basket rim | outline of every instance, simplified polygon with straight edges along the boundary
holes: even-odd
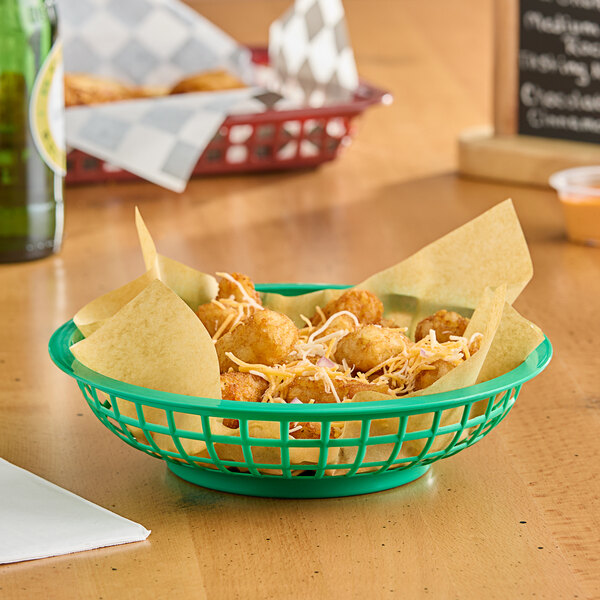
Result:
[[[347,417],[374,418],[394,414],[413,414],[448,409],[491,396],[521,385],[543,371],[552,358],[553,348],[547,336],[528,356],[522,363],[510,371],[486,382],[451,391],[412,397],[365,402],[353,402],[341,404],[314,404],[301,406],[294,404],[266,404],[190,396],[160,391],[126,383],[107,377],[89,369],[76,360],[70,350],[74,335],[79,332],[72,319],[57,328],[49,339],[48,349],[50,357],[58,368],[81,383],[90,385],[104,392],[120,397],[127,397],[155,407],[182,412],[190,409],[207,410],[216,415],[217,411],[223,414],[236,412],[240,417],[267,420],[314,418],[342,420]],[[263,284],[255,286],[259,291],[295,295],[325,289],[346,289],[351,286],[328,284]]]

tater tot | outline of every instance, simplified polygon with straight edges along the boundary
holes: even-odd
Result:
[[[351,316],[346,314],[342,314],[334,318],[331,322],[326,329],[325,329],[317,336],[317,340],[322,337],[341,330],[348,332],[354,331],[357,327],[355,320]]]
[[[442,342],[446,342],[450,340],[450,336],[462,336],[466,329],[470,319],[463,317],[456,312],[444,310],[440,310],[434,314],[424,319],[418,323],[415,332],[415,341],[419,341],[429,335],[430,329],[435,331],[437,341]]]
[[[412,343],[400,329],[382,327],[374,325],[366,325],[355,331],[350,333],[339,341],[335,353],[335,360],[340,363],[345,359],[350,367],[355,367],[358,371],[367,372],[386,360],[401,353]]]
[[[301,422],[297,424],[302,428],[295,431],[290,434],[294,439],[319,439],[321,435],[321,422]]]
[[[209,333],[211,337],[214,336],[221,325],[230,315],[237,315],[237,309],[230,307],[222,307],[215,303],[210,302],[199,306],[196,312],[199,318]]]
[[[319,439],[321,436],[321,422],[299,422],[295,427],[299,426],[302,428],[294,431],[289,435],[295,439]],[[330,431],[330,439],[337,439],[341,434],[341,429],[331,424]]]
[[[338,298],[329,302],[322,309],[326,319],[337,312],[344,311],[348,311],[354,314],[358,319],[361,324],[372,324],[379,323],[383,314],[383,304],[374,294],[366,290],[351,289],[345,292]],[[312,319],[315,325],[320,323],[320,318],[318,314]]]
[[[250,373],[234,372],[226,373],[220,375],[222,398],[226,400],[255,402],[260,401],[268,386],[268,382],[259,376]]]
[[[219,283],[217,298],[231,298],[239,302],[247,301],[247,300],[237,284],[223,276]],[[238,273],[231,273],[230,276],[232,278],[245,290],[249,297],[253,299],[257,303],[262,305],[261,298],[256,290],[252,281],[248,276]]]
[[[455,367],[450,363],[443,360],[438,360],[430,364],[434,368],[419,372],[415,378],[415,382],[414,389],[417,390],[425,389],[452,370]]]
[[[268,386],[268,383],[260,377],[249,373],[233,372],[220,375],[222,398],[226,400],[256,402],[261,401],[262,397]],[[227,427],[235,429],[239,428],[239,419],[225,418],[222,423]]]
[[[312,399],[316,403],[333,403],[337,401],[335,395],[331,390],[326,391],[326,386],[324,381],[320,379],[314,380],[307,376],[297,376],[288,388],[287,397],[288,401],[296,398],[305,403],[309,403]],[[340,400],[351,399],[359,392],[364,391],[375,391],[383,393],[391,393],[385,384],[372,384],[356,380],[338,379],[332,377],[332,381]]]
[[[217,341],[216,346],[221,372],[226,372],[231,368],[237,371],[237,365],[227,357],[226,353],[231,352],[242,361],[250,363],[259,363],[270,366],[283,362],[298,341],[298,331],[291,319],[285,315],[269,310],[259,310],[245,320],[232,331],[226,334]]]

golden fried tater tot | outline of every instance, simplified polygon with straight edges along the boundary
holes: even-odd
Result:
[[[351,316],[347,314],[343,314],[334,318],[324,330],[317,336],[316,341],[320,338],[341,330],[344,330],[349,333],[349,332],[354,331],[357,327],[355,320]]]
[[[244,88],[245,84],[227,71],[222,69],[217,69],[190,75],[178,82],[170,91],[171,94],[224,90],[240,88]]]
[[[335,360],[340,363],[345,359],[350,367],[354,367],[359,371],[366,372],[374,368],[382,362],[402,353],[412,343],[409,339],[400,329],[382,327],[375,325],[366,325],[349,334],[340,340],[335,351]]]
[[[337,402],[336,397],[332,390],[326,391],[326,384],[322,379],[314,380],[307,376],[297,376],[288,388],[287,397],[288,401],[296,398],[304,403],[309,403],[312,399],[316,403],[332,403]],[[356,380],[338,379],[331,377],[332,381],[338,396],[340,400],[351,399],[359,392],[364,391],[375,391],[383,393],[389,393],[388,387],[384,384],[372,384]]]
[[[344,311],[348,311],[354,314],[358,319],[361,324],[370,324],[379,323],[383,314],[383,304],[374,294],[365,290],[352,289],[345,292],[338,298],[327,303],[322,309],[326,319],[337,312]],[[314,325],[321,323],[319,314],[314,316],[312,321]]]
[[[415,378],[415,382],[414,389],[417,390],[425,389],[452,370],[455,367],[450,363],[443,360],[438,360],[430,364],[434,368],[419,372]]]
[[[302,422],[297,424],[302,428],[294,431],[289,435],[295,439],[319,439],[321,435],[321,426],[320,422]]]
[[[268,382],[261,377],[250,373],[234,372],[226,373],[220,375],[222,398],[226,400],[254,402],[260,401],[268,386]]]
[[[252,281],[248,276],[238,273],[227,274],[236,281],[240,285],[236,285],[233,281],[225,277],[222,277],[219,283],[217,298],[232,298],[239,302],[247,301],[239,286],[241,286],[252,300],[261,305],[262,305],[261,298],[256,290]]]
[[[231,315],[235,316],[238,311],[232,307],[224,307],[212,302],[210,302],[199,306],[196,312],[199,318],[209,333],[211,337],[213,337],[223,322]]]
[[[220,282],[216,301],[210,302],[199,306],[196,312],[206,329],[213,338],[223,323],[229,319],[229,325],[224,327],[223,333],[229,330],[238,320],[246,318],[262,306],[261,300],[250,278],[242,274],[232,273],[222,277]],[[254,302],[259,306],[248,303],[248,297]],[[247,298],[239,287],[247,293]],[[221,300],[230,302],[218,302]]]
[[[382,318],[379,323],[382,327],[391,328],[401,328],[401,326],[393,320],[388,318]]]
[[[471,355],[473,355],[480,349],[483,339],[483,335],[480,334],[472,337],[469,346],[469,351]]]
[[[446,342],[450,340],[450,336],[462,336],[466,329],[470,319],[463,317],[456,312],[444,310],[440,310],[434,314],[424,319],[418,323],[415,332],[415,341],[419,341],[429,335],[429,331],[433,329],[435,331],[437,341],[442,342]]]
[[[268,386],[268,383],[260,377],[250,373],[233,372],[220,375],[222,398],[226,400],[238,401],[259,402]],[[222,423],[227,427],[235,429],[239,428],[239,419],[225,418]]]
[[[289,317],[271,310],[259,310],[242,322],[232,331],[224,335],[216,343],[216,349],[219,361],[221,372],[226,372],[231,368],[237,371],[237,365],[227,357],[226,353],[231,352],[240,360],[250,363],[258,363],[270,366],[280,363],[287,357],[297,342],[299,337],[297,328]]]
[[[321,422],[299,422],[294,429],[300,425],[302,429],[298,429],[289,434],[295,439],[319,439],[321,436]],[[330,439],[337,439],[341,433],[341,429],[331,424],[330,431]]]

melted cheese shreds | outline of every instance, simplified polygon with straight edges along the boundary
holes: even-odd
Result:
[[[224,311],[229,311],[229,313],[217,330],[212,338],[213,342],[215,342],[227,333],[232,331],[243,321],[253,314],[256,309],[254,305],[247,302],[240,302],[232,298],[219,298],[210,301]]]
[[[442,343],[437,340],[434,331],[430,330],[429,335],[416,343],[408,345],[403,353],[383,361],[365,374],[366,379],[374,383],[385,383],[397,395],[404,395],[414,390],[416,378],[423,371],[432,370],[436,368],[433,363],[441,360],[456,366],[471,356],[469,341],[463,337],[455,336],[450,341]]]
[[[353,313],[349,311],[344,310],[335,313],[328,318],[323,325],[322,325],[315,331],[311,333],[308,339],[309,342],[313,341],[318,335],[327,329],[327,328],[334,320],[343,315],[346,315],[351,317],[357,328],[360,325],[357,317]]]
[[[246,289],[230,274],[225,272],[216,272],[216,276],[217,275],[229,281],[235,285],[239,290],[243,297],[245,301],[255,308],[263,311],[264,307],[253,299],[248,293]]]
[[[226,318],[221,324],[215,333],[212,338],[213,342],[216,342],[223,334],[227,329],[230,323],[234,320],[235,316],[234,314],[229,314]]]
[[[320,366],[305,359],[299,360],[284,364],[269,366],[256,363],[246,363],[229,351],[225,355],[236,364],[241,372],[247,372],[259,376],[268,382],[269,386],[263,396],[263,402],[272,402],[276,398],[286,397],[288,388],[296,377],[303,376],[315,381],[322,381],[326,393],[332,393],[337,402],[341,402],[335,386],[334,381],[353,380],[350,369],[340,371],[341,365],[327,366]]]

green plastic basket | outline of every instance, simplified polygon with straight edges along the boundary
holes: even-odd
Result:
[[[111,431],[128,444],[152,456],[165,460],[170,470],[185,480],[210,488],[234,493],[270,497],[308,498],[346,496],[374,492],[405,484],[425,474],[433,462],[453,455],[477,442],[501,422],[513,406],[524,383],[539,374],[548,364],[552,355],[552,347],[547,337],[517,368],[488,382],[449,392],[411,398],[347,404],[266,404],[184,396],[131,385],[105,377],[84,367],[74,359],[69,347],[83,337],[70,320],[55,331],[49,342],[50,357],[58,367],[76,380],[89,406],[100,421]],[[348,286],[301,284],[257,285],[259,291],[298,295],[325,288],[343,289]],[[321,439],[295,439],[288,436],[289,423],[298,421],[321,422]],[[273,421],[279,423],[279,439],[251,437],[248,425],[249,421]],[[239,419],[239,436],[224,436],[211,431],[211,417]],[[180,430],[175,426],[178,413],[197,415],[202,419],[202,433]],[[353,421],[357,437],[333,439],[330,435],[331,422]],[[277,463],[261,463],[254,460],[253,447],[277,448],[280,459]],[[296,448],[311,448],[318,458],[315,464],[294,463],[289,454]],[[208,450],[203,457],[188,455],[181,440],[203,440]],[[144,415],[144,406],[164,411],[166,425],[148,422]],[[392,419],[393,429],[383,435],[372,435],[372,423],[382,419]],[[352,459],[343,464],[328,463],[329,451],[341,448]],[[219,457],[221,444],[233,444],[241,460],[226,460]],[[117,400],[129,401],[135,405],[137,419],[120,414]],[[170,436],[175,448],[172,452],[158,446],[152,433]],[[415,418],[420,423],[427,421],[427,428],[414,430]]]

